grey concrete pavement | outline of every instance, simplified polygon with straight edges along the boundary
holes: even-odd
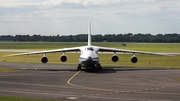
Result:
[[[180,81],[175,80],[175,78],[180,78],[180,69],[164,69],[160,68],[158,69],[146,68],[120,67],[104,67],[102,71],[84,72],[86,71],[76,71],[76,66],[66,65],[37,64],[8,63],[4,63],[0,63],[0,67],[7,68],[15,68],[20,69],[24,68],[22,72],[6,73],[0,73],[0,95],[15,96],[28,97],[39,98],[56,99],[63,100],[86,101],[92,100],[99,101],[119,100],[126,101],[178,101],[180,98]]]

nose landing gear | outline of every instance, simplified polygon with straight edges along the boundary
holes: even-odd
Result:
[[[102,66],[99,64],[94,67],[86,67],[86,70],[94,70],[92,69],[96,70],[94,69],[98,70],[102,70]],[[85,65],[81,64],[83,65],[79,64],[78,63],[77,70],[78,71],[82,70],[82,67]]]

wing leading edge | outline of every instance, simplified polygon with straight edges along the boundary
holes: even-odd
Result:
[[[168,56],[174,56],[171,54],[163,53],[149,52],[140,51],[130,50],[121,49],[113,48],[101,47],[97,47],[98,49],[98,51],[107,52],[117,52],[130,53],[137,54],[135,53],[142,54],[146,54],[155,55]]]
[[[115,48],[102,47],[94,46],[97,51],[108,52],[112,52],[116,53],[114,52],[130,53],[137,54],[135,53],[142,54],[147,54],[154,55],[169,56],[174,56],[174,54],[163,53],[149,52],[140,51],[132,50],[119,49]],[[79,47],[65,48],[61,49],[49,50],[39,51],[24,53],[16,54],[6,55],[3,57],[18,56],[24,55],[39,54],[54,53],[57,52],[76,52],[81,51],[81,49],[85,46],[83,46]]]
[[[49,50],[39,51],[24,53],[16,54],[6,55],[3,57],[17,56],[25,55],[38,54],[44,54],[49,53],[62,52],[74,52],[72,51],[76,52],[81,50],[79,49],[82,47],[73,47],[71,48],[65,48],[61,49]]]

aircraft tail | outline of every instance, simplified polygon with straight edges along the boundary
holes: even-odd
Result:
[[[91,46],[91,22],[89,20],[88,27],[88,46]]]

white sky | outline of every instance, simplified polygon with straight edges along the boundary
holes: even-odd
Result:
[[[87,25],[89,20],[91,20],[92,26],[92,34],[118,34],[131,33],[135,34],[140,33],[160,34],[175,33],[180,33],[180,0],[0,0],[0,35],[12,35],[21,34],[25,35],[29,34],[31,35],[35,34],[48,35],[68,35],[83,34],[87,33]]]

